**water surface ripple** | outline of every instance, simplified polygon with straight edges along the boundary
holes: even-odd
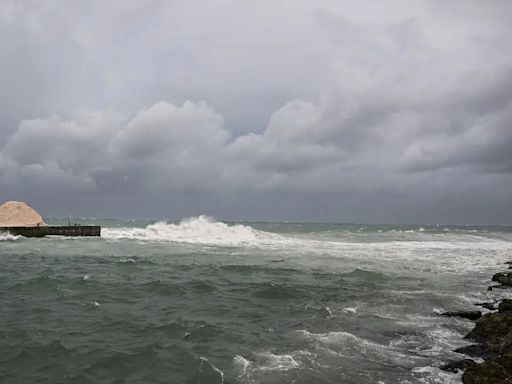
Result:
[[[460,383],[460,375],[443,372],[437,367],[450,359],[463,357],[452,350],[467,344],[461,338],[473,325],[467,320],[437,316],[443,310],[476,309],[473,303],[496,299],[507,292],[486,291],[490,277],[512,254],[512,228],[497,227],[442,227],[268,223],[221,223],[202,216],[177,223],[110,220],[88,220],[103,225],[103,238],[60,238],[28,239],[0,233],[0,378],[2,383],[387,383]]]

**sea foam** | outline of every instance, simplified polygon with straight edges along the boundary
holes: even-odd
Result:
[[[458,273],[462,270],[485,271],[501,265],[512,251],[512,242],[484,237],[470,237],[466,234],[434,235],[419,241],[414,236],[400,240],[377,241],[372,237],[363,241],[357,241],[340,233],[338,238],[320,239],[312,234],[296,233],[281,234],[259,230],[246,224],[230,224],[217,221],[210,217],[202,215],[198,217],[183,219],[180,223],[159,222],[140,228],[127,227],[117,228],[103,228],[102,237],[112,241],[135,240],[141,242],[169,242],[191,244],[203,246],[232,247],[255,247],[279,251],[279,261],[285,260],[288,255],[296,258],[305,255],[309,261],[312,257],[345,258],[347,268],[354,267],[360,268],[362,262],[374,263],[377,258],[384,263],[380,275],[386,280],[388,273],[394,274],[402,269],[404,265],[413,265],[416,271],[435,273]]]
[[[384,345],[373,342],[344,331],[331,332],[320,334],[311,333],[305,330],[298,330],[294,332],[298,338],[315,344],[318,351],[324,349],[342,355],[348,354],[353,357],[359,355],[363,358],[376,361],[387,361],[391,363],[403,366],[412,366],[414,363],[414,356],[407,355],[390,345]]]
[[[21,236],[17,235],[13,235],[9,233],[4,232],[0,232],[0,241],[13,241],[17,240],[21,238]]]
[[[283,237],[272,233],[257,230],[249,226],[238,224],[231,225],[221,222],[216,221],[212,218],[204,215],[197,217],[184,219],[178,224],[169,223],[164,221],[149,225],[145,228],[104,228],[102,234],[104,238],[117,240],[121,239],[125,239],[178,242],[205,245],[230,246],[251,246],[263,243],[270,243],[284,239]]]

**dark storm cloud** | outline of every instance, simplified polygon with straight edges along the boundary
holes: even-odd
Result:
[[[6,2],[0,9],[0,23],[3,59],[0,63],[0,77],[6,85],[1,92],[0,161],[0,198],[25,198],[40,204],[48,213],[63,214],[57,203],[80,214],[138,216],[172,216],[207,213],[222,217],[362,221],[510,222],[512,210],[512,63],[510,5],[502,2],[467,2],[460,10],[431,1],[391,1],[368,12],[354,2],[262,2],[208,1],[135,1],[121,2]]]

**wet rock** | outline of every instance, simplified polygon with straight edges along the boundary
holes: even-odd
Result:
[[[441,316],[454,317],[458,317],[465,318],[471,320],[476,320],[482,317],[482,313],[479,311],[448,311],[450,312],[445,312],[441,313]]]
[[[499,303],[498,308],[492,303],[479,303],[475,304],[491,310],[497,309],[499,312],[489,313],[479,318],[476,322],[474,329],[464,337],[479,343],[456,349],[455,352],[485,359],[482,364],[467,363],[467,359],[459,361],[453,361],[440,368],[451,371],[465,370],[462,378],[463,384],[512,384],[512,299],[504,299]],[[495,273],[491,279],[501,285],[489,286],[488,291],[497,288],[502,289],[512,287],[512,272]],[[512,261],[506,262],[512,267]]]
[[[500,279],[505,277],[505,274],[500,272],[499,273],[495,273],[492,277],[492,281],[499,281]]]
[[[501,351],[504,353],[508,353],[508,354],[512,353],[512,338],[510,337],[502,344],[501,349]]]
[[[493,303],[487,303],[483,302],[485,303],[475,303],[476,306],[480,306],[487,309],[491,310],[495,310],[496,308]]]
[[[498,311],[501,313],[512,311],[512,299],[503,299],[499,305],[498,307]],[[509,315],[512,316],[512,313]]]
[[[495,351],[490,350],[488,346],[480,344],[474,344],[467,346],[456,349],[455,352],[467,355],[473,357],[486,358],[497,355]]]
[[[494,289],[506,289],[510,287],[506,285],[496,285],[488,287],[488,290],[491,291]]]
[[[493,281],[499,282],[501,284],[505,286],[512,286],[512,272],[505,273],[501,273],[501,272],[493,275],[492,280]]]
[[[465,338],[473,340],[486,345],[493,349],[502,352],[502,346],[512,340],[512,315],[509,311],[502,313],[490,313],[485,315],[476,322],[475,328],[466,335]]]
[[[464,384],[494,384],[501,383],[503,384],[512,383],[512,354],[507,354],[502,356],[497,357],[487,360],[483,363],[467,367],[463,375],[462,380]]]
[[[462,360],[455,360],[451,361],[444,365],[439,368],[443,370],[450,372],[454,372],[454,373],[460,370],[464,370],[468,367],[476,364],[476,362],[470,359],[464,359]]]

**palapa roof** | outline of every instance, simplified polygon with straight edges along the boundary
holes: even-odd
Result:
[[[9,201],[1,205],[0,206],[0,227],[28,227],[47,226],[40,214],[23,202]]]

